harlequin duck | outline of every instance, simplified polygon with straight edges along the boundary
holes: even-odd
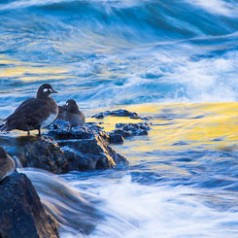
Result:
[[[70,124],[70,129],[75,126],[82,126],[85,122],[85,115],[80,111],[78,106],[75,100],[71,99],[69,100],[68,100],[64,106],[59,107],[59,114],[58,118],[69,122]]]
[[[16,167],[14,160],[10,157],[2,147],[0,147],[0,182],[9,175],[15,171]]]
[[[16,109],[14,113],[4,120],[5,124],[0,127],[0,131],[10,131],[16,129],[27,131],[29,136],[31,130],[37,129],[39,131],[39,135],[41,135],[41,128],[47,126],[55,120],[58,114],[58,107],[55,101],[49,96],[53,93],[57,93],[51,86],[50,84],[43,84],[38,89],[36,98],[32,98],[25,101]]]

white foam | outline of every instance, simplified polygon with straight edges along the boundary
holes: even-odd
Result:
[[[192,1],[188,0],[184,0],[188,3],[192,5],[196,5],[200,7],[201,7],[207,11],[208,11],[211,13],[219,14],[227,16],[237,17],[237,13],[238,7],[237,2],[234,1],[229,3],[229,2],[221,0],[211,0],[207,1],[201,0],[194,0]]]
[[[146,186],[131,182],[130,176],[126,176],[118,181],[102,181],[97,181],[89,178],[86,182],[90,182],[94,184],[93,189],[90,191],[94,193],[102,200],[106,201],[98,207],[106,217],[105,221],[99,224],[94,233],[86,237],[97,238],[112,238],[119,238],[123,237],[132,238],[155,238],[160,237],[173,238],[198,237],[196,238],[207,237],[221,238],[226,236],[234,238],[237,237],[236,231],[230,228],[229,224],[231,224],[238,220],[238,214],[231,211],[220,211],[204,205],[203,200],[212,199],[216,200],[216,197],[212,198],[212,193],[206,198],[206,191],[199,190],[188,188],[182,186],[178,187]],[[68,234],[61,234],[61,237],[66,238],[75,237]],[[83,237],[80,233],[78,237]],[[234,201],[236,199],[234,194]]]

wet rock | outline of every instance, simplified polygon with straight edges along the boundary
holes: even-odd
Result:
[[[120,123],[116,124],[116,129],[109,133],[109,137],[113,139],[109,139],[109,142],[116,143],[121,143],[119,136],[123,138],[128,138],[128,137],[144,135],[148,135],[148,131],[150,130],[149,124],[147,123],[129,123],[127,124]]]
[[[25,171],[28,177],[31,181],[40,197],[43,197],[42,203],[57,222],[60,228],[60,232],[65,233],[74,233],[69,237],[84,237],[84,235],[87,235],[94,231],[97,225],[104,220],[104,216],[100,210],[98,209],[98,205],[103,202],[100,198],[87,193],[82,192],[75,190],[73,186],[69,185],[66,181],[62,180],[57,176],[55,176],[45,171],[32,169]]]
[[[87,123],[84,127],[78,126],[79,127],[70,128],[69,123],[61,120],[58,120],[47,129],[49,129],[48,133],[40,137],[30,136],[16,137],[18,138],[4,136],[0,136],[0,144],[5,147],[7,151],[11,156],[15,156],[23,167],[31,167],[43,169],[58,174],[66,173],[73,170],[82,170],[105,169],[112,168],[119,164],[125,165],[129,163],[125,158],[114,151],[109,145],[109,141],[112,140],[108,134],[100,127],[93,123]],[[119,140],[124,141],[121,135],[114,135],[114,141],[118,143]]]
[[[112,131],[112,133],[111,131],[109,135],[112,135],[110,136],[117,134],[121,135],[123,138],[131,137],[132,135],[129,131],[125,131],[122,129],[116,129]]]
[[[38,238],[49,237],[54,238],[59,237],[56,222],[48,215],[44,209],[36,192],[31,182],[25,175],[16,172],[11,175],[5,178],[0,184],[0,238],[33,237]]]
[[[130,123],[126,124],[122,123],[118,123],[117,125],[116,123],[116,128],[120,128],[126,131],[129,131],[134,132],[138,130],[142,130],[146,131],[150,130],[149,124],[147,123]]]
[[[189,143],[185,141],[178,141],[172,144],[174,146],[180,146],[189,145]]]
[[[122,144],[124,141],[124,139],[122,135],[118,133],[109,133],[109,143],[112,144]]]
[[[73,170],[80,171],[84,170],[105,169],[113,168],[118,164],[127,165],[128,161],[122,156],[115,152],[109,145],[109,137],[107,133],[103,132],[101,128],[93,124],[90,124],[85,127],[71,129],[70,131],[68,127],[58,128],[56,130],[54,124],[46,137],[46,135],[41,137],[27,136],[15,138],[11,138],[4,136],[0,138],[1,145],[4,146],[10,155],[17,158],[23,167],[31,167],[43,169],[58,174],[66,173]]]
[[[113,168],[117,164],[128,164],[128,160],[114,151],[109,145],[109,138],[107,134],[101,130],[97,130],[97,126],[93,129],[86,129],[82,132],[79,132],[59,130],[51,131],[50,135],[57,139],[57,142],[64,152],[64,154],[67,159],[69,167],[69,171],[74,170],[83,170],[104,169]],[[65,133],[70,140],[61,139],[65,137]],[[81,136],[79,139],[79,134]]]
[[[140,118],[137,113],[133,112],[129,112],[128,110],[118,109],[120,110],[109,111],[101,112],[96,114],[92,116],[93,118],[102,119],[107,116],[111,116],[124,117],[128,117],[132,119],[140,119]]]
[[[68,140],[75,139],[79,140],[88,139],[93,139],[94,135],[94,134],[89,132],[83,131],[79,131],[61,130],[53,130],[55,131],[50,131],[48,134],[48,136],[52,137],[57,140]]]
[[[128,117],[132,119],[140,119],[144,121],[140,123],[130,123],[126,124],[120,123],[116,124],[116,129],[110,132],[109,135],[109,143],[112,144],[122,144],[124,140],[124,138],[132,137],[133,136],[148,135],[148,132],[150,128],[148,121],[148,118],[145,118],[139,117],[137,113],[133,112],[128,112],[130,111],[119,109],[121,110],[109,111],[101,112],[91,116],[98,119],[102,119],[107,116]]]
[[[98,134],[102,132],[103,130],[103,128],[99,126],[95,123],[88,123],[84,126],[76,126],[72,128],[70,128],[70,123],[66,121],[59,119],[58,118],[55,122],[48,127],[49,131],[47,135],[57,140],[61,140],[80,139],[88,139],[93,138],[95,134]]]
[[[33,167],[42,169],[47,170],[53,173],[60,174],[65,173],[69,171],[69,166],[67,158],[64,153],[59,146],[55,141],[48,137],[21,137],[17,139],[17,148],[16,155],[20,161],[23,167]]]

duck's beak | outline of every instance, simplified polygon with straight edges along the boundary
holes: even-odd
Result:
[[[52,87],[51,92],[52,93],[57,93],[59,92],[55,91]]]

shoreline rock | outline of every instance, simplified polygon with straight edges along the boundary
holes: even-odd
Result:
[[[7,177],[2,181],[0,183],[0,238],[30,237],[34,237],[45,238],[43,237],[57,238],[59,237],[57,224],[50,215],[46,212],[41,203],[40,199],[35,190],[31,182],[25,175],[15,172]]]
[[[69,171],[76,170],[82,171],[86,170],[103,169],[109,169],[114,167],[120,164],[127,165],[128,163],[127,159],[121,155],[115,152],[109,145],[109,138],[106,132],[102,131],[102,128],[97,126],[91,125],[89,127],[79,128],[75,132],[63,129],[59,130],[58,129],[49,131],[49,135],[53,138],[56,139],[58,144],[63,151],[66,157],[69,162]],[[64,139],[69,137],[69,140]]]
[[[108,133],[104,132],[102,127],[99,126],[95,123],[87,123],[82,127],[80,126],[71,128],[68,122],[60,120],[56,120],[48,129],[49,129],[48,133],[41,137],[31,136],[24,136],[15,138],[4,136],[0,136],[0,144],[4,145],[10,155],[17,157],[20,163],[24,167],[33,167],[43,169],[58,174],[66,173],[73,170],[80,171],[100,169],[109,169],[119,165],[128,165],[129,163],[126,158],[119,154],[111,148],[109,144],[122,144],[126,138],[134,136],[147,135],[151,125],[147,122],[131,123],[126,124],[120,123],[116,124],[116,128],[112,131]],[[107,111],[107,115],[112,114],[115,116],[125,116],[139,118],[138,114],[123,110],[118,110],[116,111]]]
[[[63,174],[73,170],[78,171],[101,169],[109,169],[114,167],[117,165],[128,165],[127,159],[113,150],[109,145],[109,138],[107,133],[103,132],[101,127],[90,125],[84,128],[80,127],[75,130],[70,130],[66,127],[59,129],[51,128],[47,135],[41,137],[31,136],[26,136],[14,138],[4,136],[0,136],[0,142],[11,156],[17,158],[20,163],[23,167],[30,167],[43,169],[56,174]]]

